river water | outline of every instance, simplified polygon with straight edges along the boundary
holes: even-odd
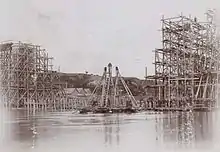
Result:
[[[1,125],[0,132],[1,138],[0,151],[3,152],[94,152],[143,152],[147,151],[152,152],[170,152],[174,151],[193,152],[201,151],[208,152],[220,152],[220,118],[220,112],[200,112],[194,113],[190,112],[156,113],[150,112],[126,115],[127,114],[107,114],[109,115],[93,114],[87,115],[75,114],[71,112],[46,112],[18,110],[1,110]]]

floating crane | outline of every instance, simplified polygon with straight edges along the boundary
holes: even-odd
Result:
[[[104,67],[104,71],[102,76],[101,78],[94,89],[92,93],[86,102],[87,104],[85,108],[81,109],[80,113],[86,113],[90,112],[97,113],[119,113],[130,112],[132,113],[137,111],[137,104],[136,100],[132,94],[131,90],[128,87],[125,81],[122,77],[117,66],[115,69],[116,73],[115,77],[112,76],[112,64],[110,63],[109,62],[108,67]]]

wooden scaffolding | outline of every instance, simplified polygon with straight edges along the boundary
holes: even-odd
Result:
[[[39,46],[31,44],[18,42],[6,42],[0,44],[0,82],[1,87],[2,101],[8,106],[18,108],[24,108],[49,109],[47,108],[54,109],[61,108],[65,109],[66,101],[66,96],[57,71],[54,72],[52,62],[53,58],[49,57],[45,49],[43,49]]]
[[[181,15],[177,17],[169,18],[162,18],[162,49],[155,49],[155,75],[146,77],[149,79],[155,79],[154,89],[155,87],[156,107],[173,108],[187,108],[216,107],[219,96],[219,64],[220,66],[219,57],[220,52],[219,47],[219,40],[217,28],[215,24],[215,12],[210,10],[206,14],[206,22],[199,22],[197,18],[188,17]]]

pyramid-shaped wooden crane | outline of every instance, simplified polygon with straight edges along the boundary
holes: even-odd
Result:
[[[115,68],[116,72],[116,76],[114,78],[112,75],[112,64],[110,63],[107,65],[109,66],[104,68],[104,71],[102,76],[100,80],[93,91],[87,102],[87,107],[83,110],[81,111],[89,111],[97,113],[122,112],[135,112],[137,108],[137,103],[132,93],[125,82],[120,73],[118,67]]]

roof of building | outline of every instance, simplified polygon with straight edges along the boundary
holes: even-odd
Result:
[[[65,88],[65,92],[70,95],[75,96],[79,96],[91,94],[91,93],[90,89],[86,88]]]

